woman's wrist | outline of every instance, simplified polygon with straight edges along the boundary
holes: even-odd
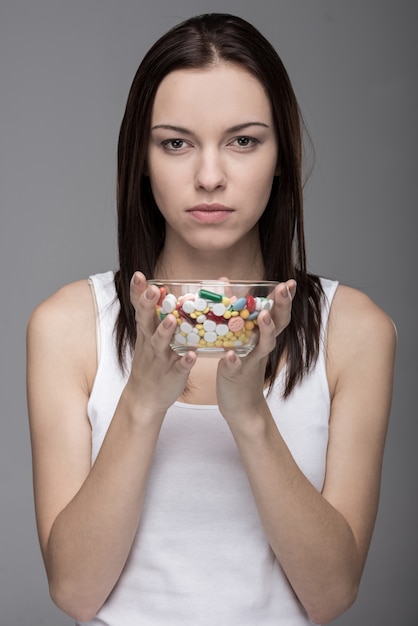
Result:
[[[247,441],[251,442],[260,441],[268,436],[269,428],[271,427],[272,417],[268,406],[263,395],[259,403],[250,407],[243,409],[241,408],[228,415],[223,415],[236,439],[238,438],[244,442]]]
[[[129,420],[136,426],[144,427],[153,426],[160,428],[166,413],[166,409],[162,407],[155,401],[157,393],[154,398],[151,394],[145,394],[139,385],[130,378],[129,378],[120,398],[118,407]]]

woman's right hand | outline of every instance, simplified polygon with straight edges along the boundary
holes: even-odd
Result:
[[[128,386],[141,402],[141,405],[155,410],[163,415],[182,393],[186,385],[189,374],[196,360],[196,354],[192,351],[181,357],[170,348],[169,343],[177,323],[176,318],[172,315],[168,315],[162,323],[158,322],[155,309],[160,297],[159,289],[155,286],[147,284],[146,277],[138,271],[133,274],[131,282],[131,302],[135,310],[135,315],[137,334],[131,372],[128,382]]]

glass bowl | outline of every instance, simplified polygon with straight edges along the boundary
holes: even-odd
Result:
[[[192,350],[203,356],[221,356],[226,350],[232,350],[241,357],[246,356],[257,345],[259,334],[257,319],[260,311],[264,309],[270,310],[273,305],[272,295],[273,289],[280,283],[275,281],[259,281],[188,280],[184,279],[174,280],[154,279],[147,282],[151,285],[155,285],[160,289],[161,295],[156,308],[157,317],[160,322],[169,314],[173,314],[177,319],[177,326],[170,343],[171,348],[180,355]]]

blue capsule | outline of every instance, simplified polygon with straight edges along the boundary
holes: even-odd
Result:
[[[232,310],[235,311],[239,311],[243,310],[246,306],[247,301],[245,297],[237,299],[237,300],[232,306]]]

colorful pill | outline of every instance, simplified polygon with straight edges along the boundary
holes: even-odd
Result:
[[[163,286],[162,286],[158,289],[160,289],[160,297],[157,306],[161,306],[162,303],[164,299],[167,294],[167,289]]]
[[[241,311],[246,305],[246,298],[245,298],[241,297],[243,298],[238,298],[234,304],[232,306],[232,310],[235,311]]]
[[[228,326],[230,331],[235,332],[239,331],[243,328],[245,323],[242,317],[238,316],[239,317],[231,317],[231,318],[228,322]]]
[[[204,289],[200,289],[199,292],[199,296],[202,298],[215,302],[222,302],[223,296],[222,294],[218,294]]]

